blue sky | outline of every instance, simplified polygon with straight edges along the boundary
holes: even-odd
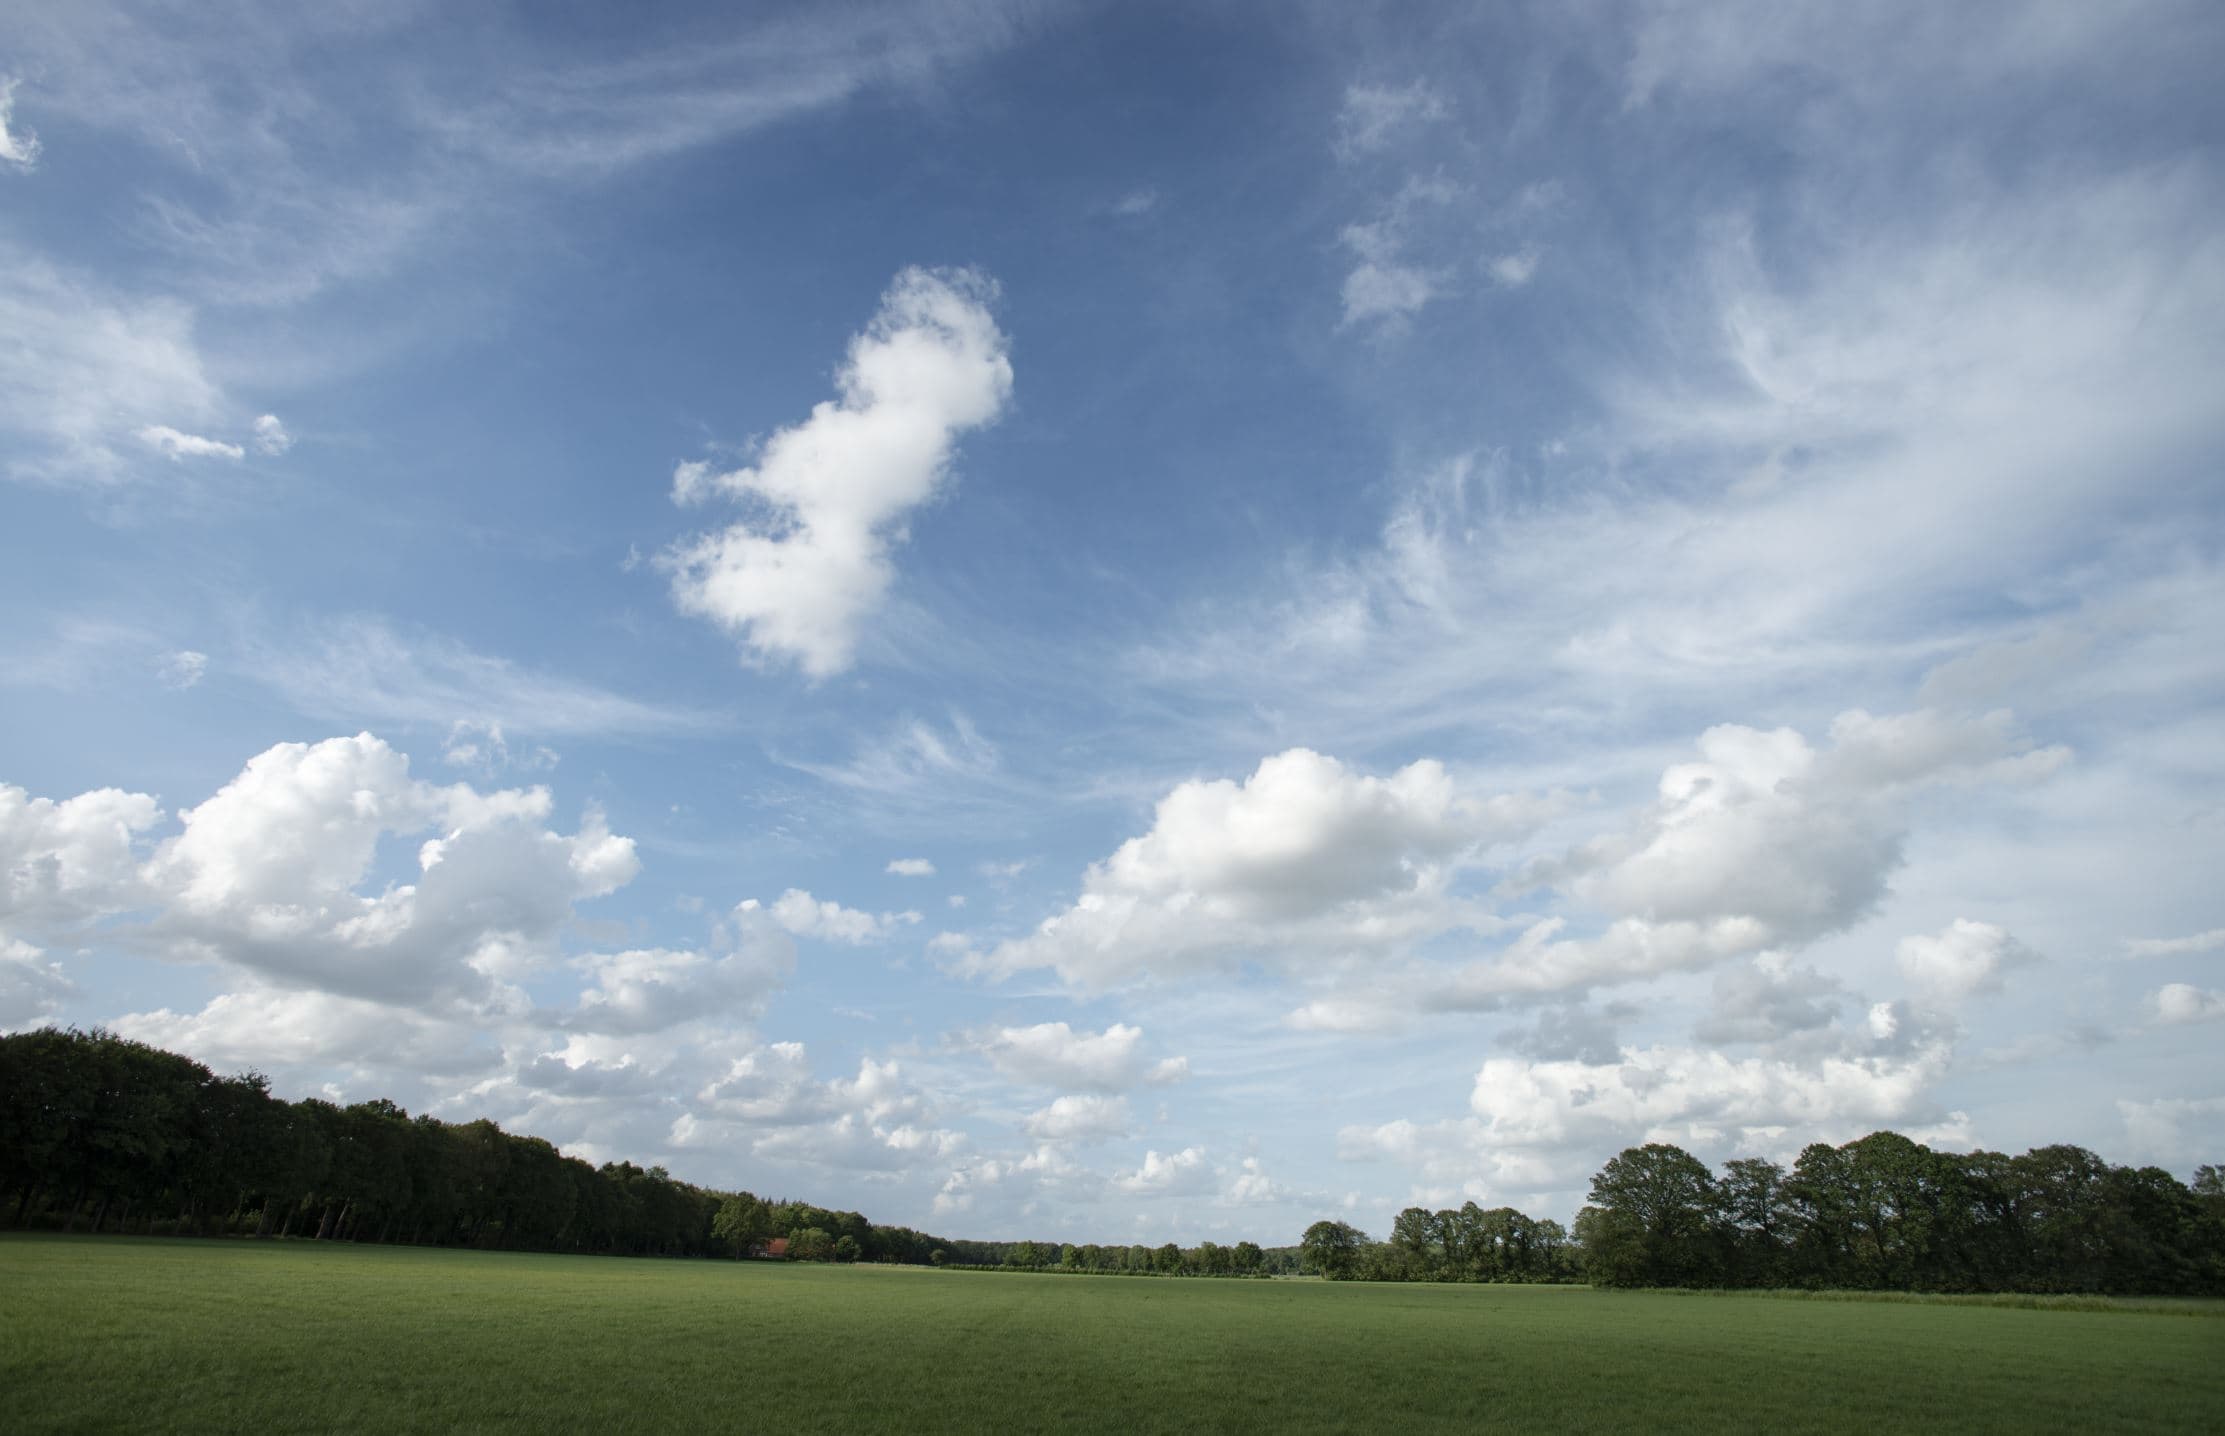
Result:
[[[1723,1160],[1894,1127],[1952,1147],[2072,1142],[2181,1173],[2224,1154],[2224,628],[2225,226],[2214,6],[2088,5],[1104,6],[984,3],[770,8],[7,5],[0,70],[0,1026],[95,1022],[308,1092],[498,1120],[596,1160],[622,1157],[957,1234],[1285,1241],[1332,1212],[1379,1233],[1399,1206],[1478,1200],[1567,1219],[1606,1156],[1652,1138]]]

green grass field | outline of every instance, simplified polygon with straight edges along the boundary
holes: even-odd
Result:
[[[2215,1431],[2225,1428],[2225,1303],[2095,1311],[1912,1302],[1786,1300],[1542,1288],[1094,1278],[492,1254],[307,1244],[0,1237],[0,1428],[24,1431],[1061,1430],[1704,1430]]]

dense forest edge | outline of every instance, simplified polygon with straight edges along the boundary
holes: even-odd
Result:
[[[605,1255],[748,1258],[1176,1276],[1314,1275],[1377,1281],[1546,1282],[1628,1287],[1787,1288],[1945,1293],[2225,1295],[2225,1167],[2201,1166],[2190,1186],[2157,1167],[2116,1167],[2078,1146],[2046,1146],[2019,1155],[1938,1152],[1892,1131],[1805,1149],[1789,1170],[1759,1158],[1729,1161],[1719,1174],[1677,1146],[1652,1143],[1620,1152],[1596,1176],[1572,1231],[1509,1208],[1405,1209],[1381,1242],[1343,1221],[1315,1222],[1294,1247],[1205,1241],[1193,1247],[949,1239],[804,1202],[694,1186],[655,1166],[593,1165],[483,1119],[453,1124],[378,1100],[350,1104],[275,1098],[261,1073],[219,1076],[198,1061],[100,1031],[44,1028],[0,1037],[0,1221],[17,1229],[345,1241]]]

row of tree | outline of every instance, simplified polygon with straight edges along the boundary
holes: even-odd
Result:
[[[1374,1242],[1352,1225],[1339,1221],[1317,1222],[1304,1233],[1299,1250],[1306,1267],[1330,1278],[1393,1281],[1556,1283],[1584,1280],[1584,1256],[1558,1221],[1532,1218],[1511,1207],[1484,1210],[1471,1201],[1459,1208],[1435,1211],[1412,1206],[1397,1214],[1389,1241]]]
[[[411,1114],[383,1099],[343,1106],[319,1099],[281,1101],[258,1073],[220,1077],[198,1061],[99,1031],[45,1029],[0,1037],[0,1218],[20,1227],[173,1234],[244,1235],[626,1255],[741,1257],[766,1254],[780,1241],[788,1259],[1166,1275],[1273,1275],[1298,1270],[1296,1250],[1204,1242],[1194,1247],[953,1240],[806,1203],[692,1186],[664,1171],[623,1162],[592,1166],[535,1137],[512,1135],[487,1119],[456,1123]]]
[[[279,1100],[261,1075],[219,1076],[189,1058],[103,1033],[46,1029],[0,1037],[0,1214],[15,1225],[81,1230],[272,1236],[628,1255],[741,1256],[759,1252],[777,1235],[802,1259],[928,1263],[950,1242],[906,1228],[874,1225],[861,1214],[692,1186],[657,1168],[618,1162],[596,1167],[483,1119],[458,1124],[410,1114],[385,1099],[342,1106],[318,1099]]]
[[[2225,1169],[2201,1167],[2191,1188],[2157,1167],[2114,1167],[2084,1148],[2045,1146],[2014,1157],[1992,1152],[1940,1153],[1897,1133],[1879,1132],[1841,1146],[1810,1144],[1789,1170],[1759,1158],[1729,1161],[1719,1175],[1681,1148],[1657,1143],[1623,1151],[1597,1174],[1575,1229],[1590,1282],[1618,1286],[1802,1287],[1957,1292],[2225,1293]]]

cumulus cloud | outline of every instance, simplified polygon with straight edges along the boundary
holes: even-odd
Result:
[[[136,436],[143,443],[174,461],[190,458],[218,458],[238,460],[244,457],[245,451],[240,445],[187,433],[169,425],[146,425],[137,430]]]
[[[552,769],[560,762],[558,753],[543,744],[511,750],[502,722],[468,720],[454,722],[442,750],[442,761],[449,766],[491,774],[507,771],[536,771]]]
[[[1671,1142],[1704,1152],[1773,1150],[1791,1135],[1793,1145],[1938,1118],[1929,1090],[1944,1074],[1952,1053],[1938,1033],[1926,1031],[1909,1043],[1881,1043],[1809,1061],[1731,1056],[1711,1049],[1665,1046],[1626,1049],[1611,1063],[1488,1058],[1476,1075],[1466,1118],[1428,1124],[1404,1120],[1345,1128],[1339,1136],[1339,1154],[1350,1160],[1386,1159],[1408,1167],[1430,1181],[1451,1182],[1480,1199],[1503,1193],[1576,1188],[1606,1152],[1647,1141]]]
[[[932,876],[936,871],[934,864],[926,858],[911,857],[891,859],[887,864],[885,870],[888,874],[911,877]]]
[[[1793,949],[1847,928],[1874,910],[1899,864],[1911,805],[1926,792],[1943,787],[2029,783],[2049,776],[2069,760],[2068,750],[2029,744],[2004,712],[1963,720],[1926,711],[1877,717],[1856,709],[1833,720],[1830,746],[1819,749],[1794,730],[1721,725],[1700,735],[1698,761],[1672,765],[1661,777],[1656,801],[1624,827],[1529,869],[1525,884],[1557,888],[1611,919],[1595,937],[1565,937],[1565,918],[1536,923],[1497,957],[1469,967],[1434,995],[1439,1006],[1490,1006],[1515,993],[1556,991],[1705,966],[1770,949]]]
[[[776,1043],[735,1059],[723,1074],[697,1095],[692,1110],[676,1120],[671,1136],[675,1147],[700,1147],[747,1140],[754,1154],[766,1160],[859,1171],[896,1171],[949,1157],[963,1145],[963,1134],[933,1125],[931,1105],[905,1078],[897,1062],[862,1058],[856,1077],[820,1082],[812,1076],[803,1044]]]
[[[1383,778],[1352,771],[1335,759],[1304,748],[1266,758],[1242,784],[1225,779],[1184,781],[1158,803],[1152,828],[1088,870],[1079,900],[1027,937],[1002,944],[975,965],[992,973],[1051,967],[1070,981],[1099,986],[1148,974],[1177,975],[1250,958],[1288,962],[1359,947],[1376,950],[1458,925],[1462,918],[1445,893],[1452,874],[1481,848],[1525,833],[1553,809],[1545,800],[1478,796],[1462,790],[1440,762],[1421,760]]]
[[[875,914],[845,907],[833,900],[817,900],[806,890],[788,889],[766,909],[774,922],[794,936],[860,945],[883,940],[901,926],[918,924],[924,917],[915,911]],[[756,899],[748,899],[741,906],[741,911],[755,911],[760,907]]]
[[[7,871],[5,920],[19,928],[64,929],[97,917],[144,913],[111,935],[187,961],[216,961],[280,986],[309,986],[378,1002],[502,1001],[500,986],[555,960],[560,931],[580,901],[606,895],[630,881],[639,868],[632,841],[612,834],[592,808],[569,836],[544,827],[552,806],[547,789],[479,791],[464,784],[441,788],[410,776],[407,757],[367,734],[268,748],[206,801],[177,815],[181,830],[141,859],[137,842],[162,816],[153,797],[104,789],[57,803],[0,787],[0,849]],[[383,839],[417,837],[414,881],[371,884]]]
[[[752,466],[718,474],[703,462],[682,463],[675,472],[673,495],[683,506],[719,496],[751,507],[752,517],[675,546],[664,558],[678,607],[734,632],[761,659],[792,660],[817,679],[850,667],[863,627],[880,605],[894,575],[890,551],[903,540],[905,517],[937,494],[959,436],[996,420],[1013,387],[1007,343],[990,314],[996,285],[978,272],[914,269],[899,274],[837,374],[839,398],[817,405],[808,419],[767,439]]]
[[[1156,1150],[1149,1150],[1136,1170],[1115,1174],[1110,1181],[1114,1189],[1131,1196],[1161,1196],[1202,1192],[1210,1188],[1214,1173],[1201,1146],[1189,1146],[1179,1151],[1163,1155]]]
[[[1144,1045],[1142,1028],[1115,1023],[1101,1032],[1078,1031],[1062,1021],[1023,1027],[1006,1027],[968,1036],[960,1044],[987,1057],[1000,1073],[1014,1080],[1059,1089],[1115,1095],[1145,1083],[1175,1082],[1188,1074],[1186,1058],[1153,1059]]]
[[[0,79],[0,164],[26,173],[35,168],[42,148],[34,132],[14,124],[14,98],[19,82],[15,77]]]
[[[1023,1124],[1030,1135],[1042,1141],[1096,1141],[1126,1136],[1132,1127],[1126,1097],[1114,1095],[1069,1094],[1057,1098],[1050,1104],[1029,1114]]]
[[[154,797],[110,788],[92,791],[61,801],[31,797],[25,789],[0,783],[0,926],[62,928],[135,905],[144,897],[139,879],[137,839],[160,822],[163,813]]]
[[[294,445],[294,438],[281,420],[275,414],[263,414],[255,420],[252,427],[252,443],[258,453],[271,457],[282,455]]]
[[[2158,1022],[2169,1025],[2204,1022],[2225,1019],[2225,992],[2203,989],[2187,983],[2165,984],[2148,999]]]
[[[1896,965],[1920,994],[1939,1002],[1952,1003],[1976,994],[1999,992],[2007,969],[2034,961],[2036,956],[1999,926],[1958,918],[1951,925],[1934,935],[1914,935],[1901,939],[1896,949]]]

